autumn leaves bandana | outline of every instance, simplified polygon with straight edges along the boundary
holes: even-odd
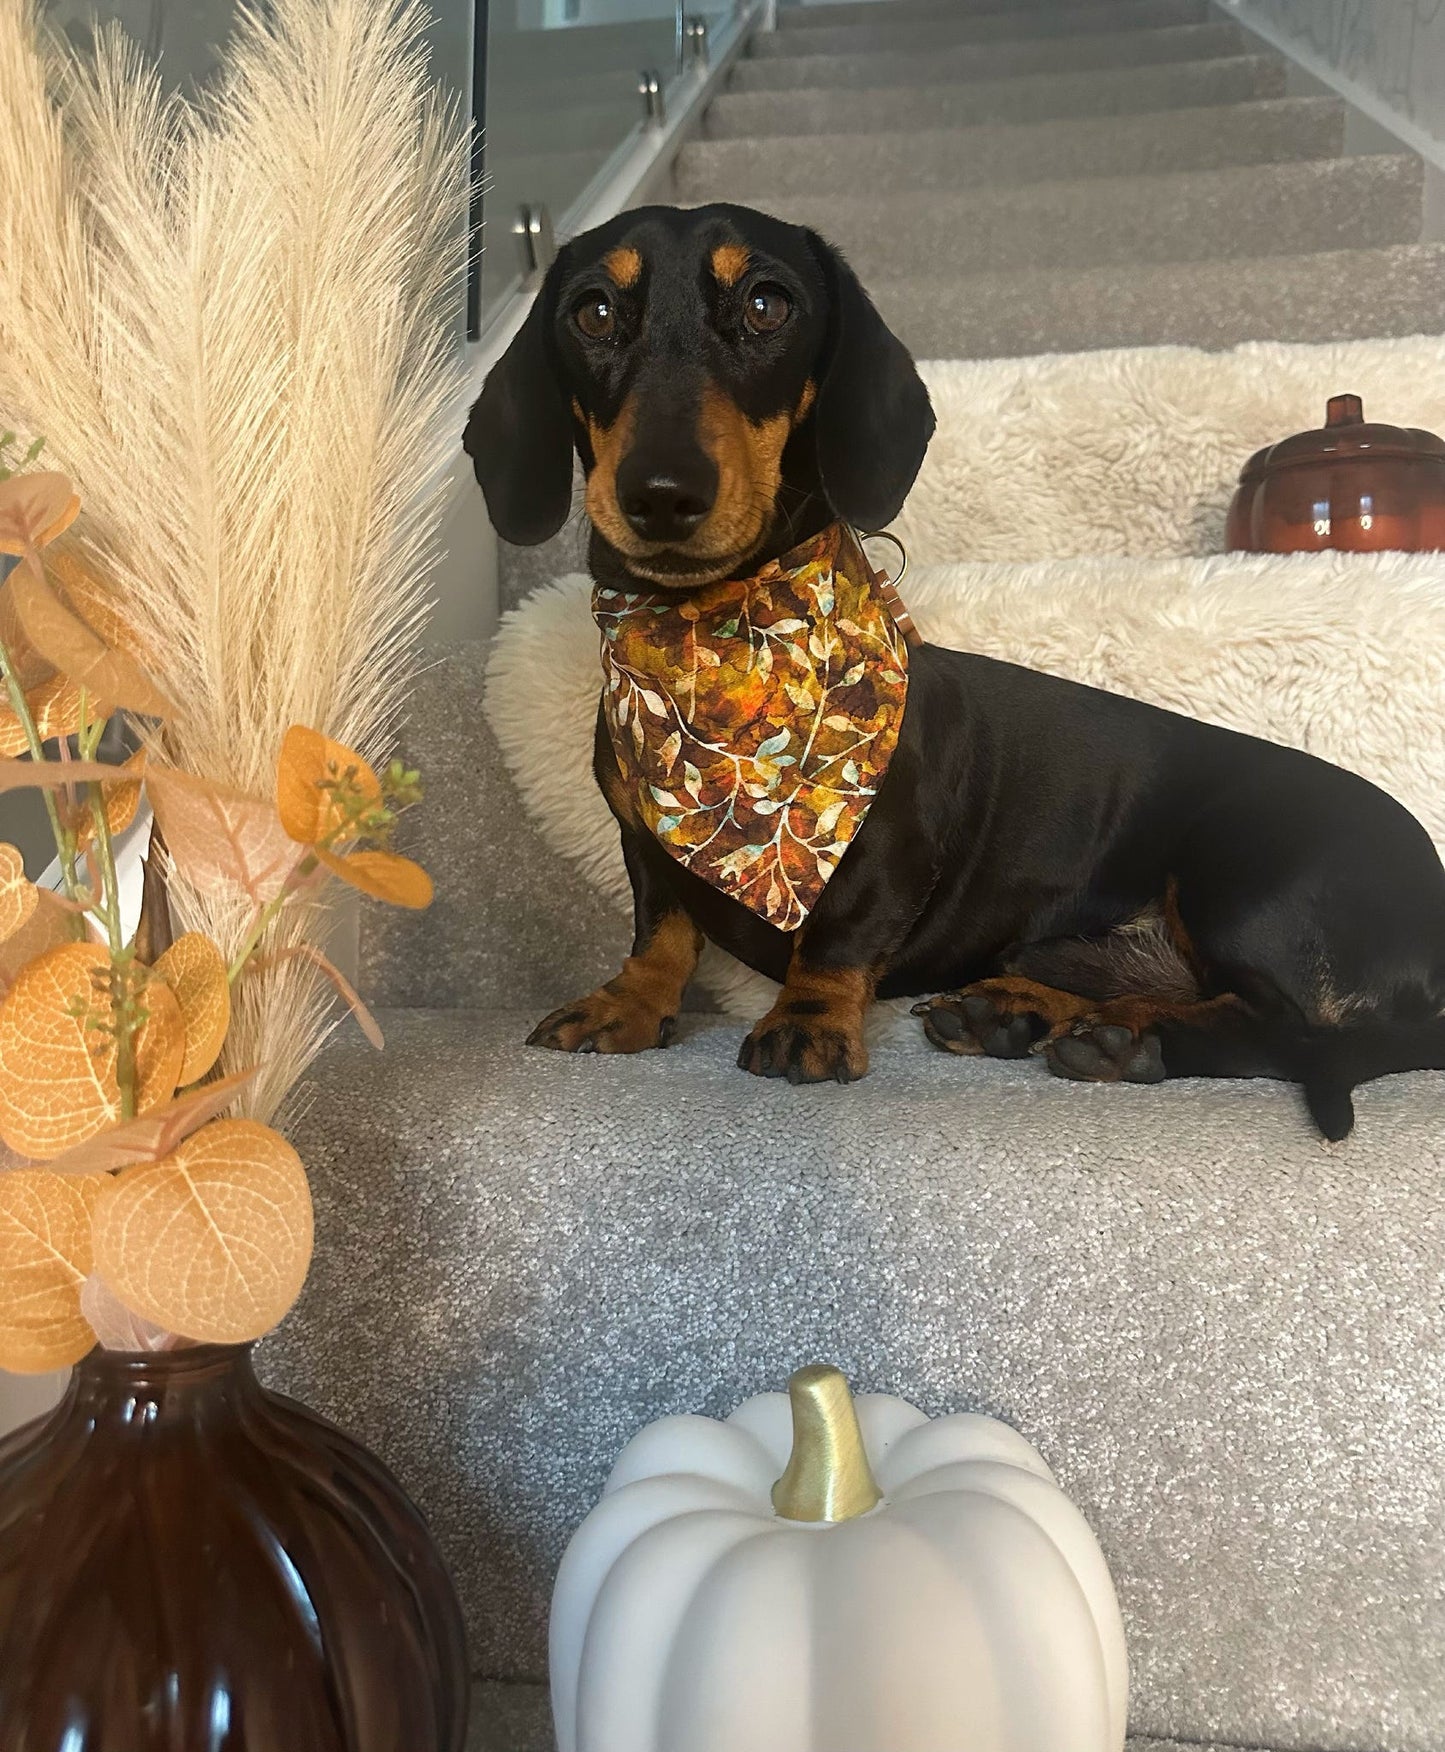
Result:
[[[908,692],[906,648],[852,530],[839,523],[747,579],[723,581],[688,595],[596,588],[592,607],[600,628],[606,717],[620,769],[645,822],[667,851],[689,869],[785,932],[802,925],[867,814],[896,745]]]

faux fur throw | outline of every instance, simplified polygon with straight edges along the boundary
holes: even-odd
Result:
[[[1361,394],[1367,419],[1445,432],[1445,338],[1432,336],[1316,345],[1253,342],[1224,353],[1169,347],[997,360],[932,362],[921,367],[938,415],[938,431],[896,529],[918,564],[957,560],[1033,560],[1091,554],[1129,556],[1206,555],[1222,549],[1225,513],[1242,464],[1255,449],[1323,423],[1327,397],[1341,391]]]

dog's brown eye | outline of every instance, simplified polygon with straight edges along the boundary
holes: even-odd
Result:
[[[615,317],[611,301],[601,293],[587,296],[574,311],[574,319],[581,332],[590,339],[600,340],[610,338],[615,331]]]
[[[781,328],[791,314],[792,304],[786,292],[778,286],[765,284],[756,287],[749,293],[744,312],[745,325],[755,334],[770,334]]]

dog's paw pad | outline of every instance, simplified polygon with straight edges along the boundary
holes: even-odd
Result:
[[[1048,1032],[1048,1024],[1038,1012],[1019,1002],[1017,995],[998,989],[992,991],[986,983],[957,992],[941,994],[914,1006],[912,1013],[922,1019],[926,1036],[936,1046],[957,1054],[1016,1059],[1026,1057]]]
[[[1149,1028],[1137,1033],[1124,1025],[1083,1020],[1047,1044],[1046,1053],[1050,1069],[1056,1074],[1073,1080],[1103,1082],[1158,1083],[1166,1077],[1159,1032]]]

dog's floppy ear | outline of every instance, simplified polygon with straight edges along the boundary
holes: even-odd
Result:
[[[827,285],[831,308],[813,413],[819,473],[824,492],[837,515],[864,530],[885,527],[898,513],[916,477],[936,424],[930,400],[910,353],[884,323],[852,269],[837,250],[812,232],[808,236]]]
[[[497,533],[509,543],[531,546],[543,542],[559,530],[571,511],[573,472],[573,438],[569,412],[559,375],[552,338],[553,275],[548,276],[515,338],[489,374],[462,437]]]

